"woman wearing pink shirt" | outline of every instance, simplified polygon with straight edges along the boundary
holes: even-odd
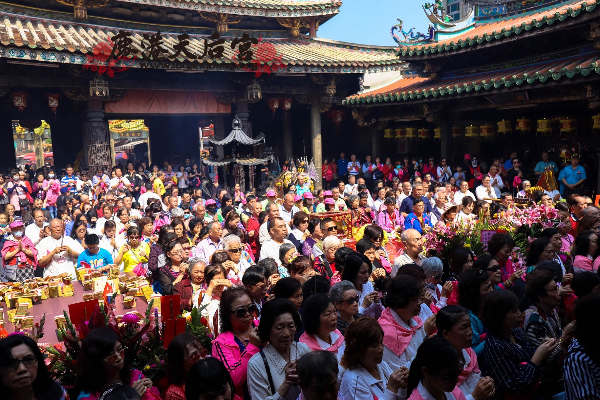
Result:
[[[43,183],[43,190],[47,193],[45,198],[46,202],[46,206],[51,215],[52,219],[57,217],[56,212],[57,211],[56,202],[60,194],[60,183],[58,179],[55,179],[54,171],[50,171],[47,176],[47,179]]]
[[[403,224],[403,219],[400,214],[396,207],[396,202],[395,198],[391,197],[387,197],[384,202],[385,209],[378,213],[377,220],[380,227],[387,232],[390,233],[402,228]]]
[[[244,287],[226,289],[222,294],[219,310],[221,317],[221,332],[213,342],[212,357],[219,359],[225,366],[231,375],[235,388],[235,400],[241,400],[245,398],[250,398],[247,383],[248,362],[253,355],[259,352],[262,345],[254,325],[254,320],[257,316],[257,306],[251,299],[249,292]]]

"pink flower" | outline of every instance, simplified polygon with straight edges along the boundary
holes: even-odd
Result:
[[[140,318],[135,314],[125,314],[122,318],[122,322],[128,324],[137,324],[140,320]]]

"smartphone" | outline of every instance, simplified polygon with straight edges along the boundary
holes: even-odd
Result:
[[[377,296],[378,296],[379,299],[383,298],[383,293],[382,292],[378,292]]]

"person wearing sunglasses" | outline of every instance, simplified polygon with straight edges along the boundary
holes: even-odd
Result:
[[[119,265],[123,262],[123,272],[129,276],[136,276],[137,272],[142,273],[142,271],[134,271],[141,263],[141,267],[148,262],[148,256],[150,252],[150,246],[145,242],[141,241],[141,230],[136,226],[130,226],[127,231],[127,243],[122,246],[114,260],[114,265]]]
[[[240,237],[234,234],[229,234],[222,239],[222,244],[224,249],[229,257],[230,261],[234,264],[234,267],[230,269],[233,271],[237,271],[237,279],[240,280],[244,273],[253,263],[247,259],[244,255],[244,251],[245,247],[242,243]]]
[[[350,324],[364,315],[359,312],[359,303],[360,297],[351,282],[347,281],[341,281],[332,286],[329,292],[329,296],[337,311],[337,330],[343,335]]]
[[[465,400],[466,398],[460,388],[456,386],[460,375],[465,365],[460,361],[458,352],[451,343],[440,337],[436,337],[426,341],[420,346],[414,361],[411,365],[408,380],[408,400],[441,399],[445,398],[448,399]]]
[[[169,385],[165,393],[165,400],[185,400],[185,383],[188,373],[194,364],[207,356],[208,352],[204,347],[197,337],[189,333],[184,333],[175,337],[168,346],[167,353],[167,374]]]
[[[473,268],[481,271],[487,273],[489,278],[492,285],[493,290],[507,289],[502,283],[500,267],[497,259],[489,254],[483,254],[473,263]]]
[[[97,400],[110,388],[119,385],[129,385],[137,391],[142,400],[158,400],[162,398],[150,379],[146,378],[141,371],[132,368],[132,358],[127,348],[123,346],[115,332],[107,327],[100,327],[90,331],[82,341],[78,359],[76,365],[76,372],[77,378],[75,387],[81,390],[78,397],[79,400]]]
[[[25,394],[29,394],[31,398],[49,400],[68,400],[68,395],[64,388],[52,379],[44,362],[44,357],[34,340],[24,335],[12,335],[0,340],[0,377],[0,390],[3,399],[12,400],[23,399]]]
[[[447,305],[447,301],[453,289],[452,282],[448,281],[442,287],[443,268],[443,264],[440,258],[436,257],[431,257],[424,259],[421,266],[426,276],[425,282],[427,291],[431,294],[433,301],[430,307],[434,313]]]
[[[252,356],[260,351],[262,343],[258,336],[254,321],[258,316],[258,308],[251,298],[249,291],[241,286],[223,292],[219,309],[221,317],[221,332],[213,342],[212,347],[212,356],[222,361],[230,374],[235,387],[235,398],[240,400],[248,397],[248,386],[247,381],[248,363]]]

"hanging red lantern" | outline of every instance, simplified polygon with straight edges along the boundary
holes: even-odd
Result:
[[[49,108],[56,114],[57,109],[59,105],[59,101],[61,94],[54,94],[48,93],[44,96],[47,98]]]
[[[283,102],[282,106],[285,111],[289,111],[291,109],[292,103],[292,98],[283,98],[282,101]]]
[[[278,98],[269,98],[268,101],[268,105],[271,110],[272,110],[273,114],[274,114],[279,107],[280,103],[280,99]]]
[[[339,125],[342,121],[345,114],[344,110],[331,108],[327,113],[328,117],[331,118],[339,129]]]
[[[15,93],[11,93],[11,95],[13,102],[14,106],[18,108],[19,111],[24,111],[24,110],[27,105],[27,100],[29,96],[26,92],[17,92]]]

